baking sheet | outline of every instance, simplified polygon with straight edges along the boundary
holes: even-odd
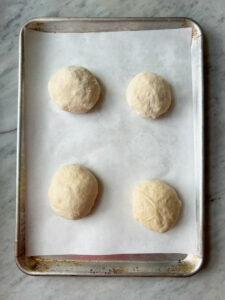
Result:
[[[25,105],[26,179],[27,183],[26,198],[26,255],[85,254],[150,253],[197,253],[196,238],[197,227],[196,222],[196,198],[194,168],[193,122],[194,116],[192,98],[191,75],[191,28],[169,30],[70,34],[52,34],[26,30],[25,35]],[[48,186],[55,171],[62,165],[67,163],[79,163],[91,169],[96,175],[101,183],[101,196],[92,214],[84,219],[76,221],[65,220],[55,215],[50,208],[47,196]],[[142,181],[151,178],[164,180],[176,188],[183,202],[183,213],[176,227],[165,235],[148,231],[133,219],[131,205],[131,194],[134,187]],[[47,88],[49,77],[60,68],[72,64],[85,66],[94,73],[100,80],[104,90],[103,100],[93,111],[84,115],[76,115],[59,110],[49,98]],[[165,77],[172,84],[175,103],[173,111],[167,116],[155,121],[142,118],[129,108],[125,99],[125,92],[130,79],[140,71],[153,71]]]

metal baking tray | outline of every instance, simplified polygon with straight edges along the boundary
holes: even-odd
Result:
[[[204,200],[204,151],[203,147],[204,143],[203,92],[203,36],[202,31],[197,23],[190,19],[184,18],[39,18],[28,21],[22,28],[20,32],[19,47],[19,71],[18,104],[18,123],[17,146],[16,219],[15,257],[18,267],[24,272],[31,275],[64,275],[97,276],[152,276],[150,277],[162,276],[181,277],[193,275],[200,269],[203,263],[203,242]],[[194,54],[192,58],[192,84],[194,107],[197,113],[197,121],[194,126],[196,134],[195,144],[196,154],[195,160],[198,180],[198,193],[196,209],[196,218],[198,229],[198,234],[197,239],[198,243],[199,257],[191,253],[181,254],[177,253],[157,254],[131,254],[99,256],[76,255],[50,256],[43,256],[27,257],[25,254],[25,194],[26,186],[25,177],[26,169],[25,165],[24,116],[24,30],[29,29],[45,32],[66,32],[70,33],[75,32],[125,31],[126,30],[147,30],[166,29],[182,28],[187,27],[192,28],[192,50]]]

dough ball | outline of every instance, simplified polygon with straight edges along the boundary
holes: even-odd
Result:
[[[147,118],[155,119],[167,111],[171,104],[171,90],[169,85],[163,78],[156,74],[149,72],[144,72],[136,75],[131,81],[128,87],[126,95],[129,106],[139,114]]]
[[[93,206],[98,193],[98,183],[94,175],[86,168],[79,165],[72,164],[70,165],[65,165],[56,171],[51,183],[49,189],[48,193],[51,207],[55,213],[64,218],[74,220],[79,219],[88,215],[91,210]]]
[[[171,229],[175,224],[180,214],[182,204],[175,190],[171,187],[165,183],[158,180],[147,180],[138,185],[134,190],[132,199],[133,211],[134,218],[144,226],[150,230],[162,233],[167,231]]]
[[[100,96],[100,86],[96,78],[91,72],[84,68],[80,66],[68,66],[54,73],[49,82],[48,87],[49,94],[51,98],[61,109],[69,112],[78,113],[84,113],[92,109],[97,102]]]

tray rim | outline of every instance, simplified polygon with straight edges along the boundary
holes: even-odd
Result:
[[[203,78],[203,33],[199,24],[192,19],[184,17],[159,17],[153,18],[131,17],[126,18],[122,17],[116,17],[108,18],[100,17],[94,18],[66,17],[61,18],[51,17],[33,18],[24,23],[19,34],[19,60],[18,83],[18,108],[17,131],[17,155],[16,178],[16,226],[15,249],[15,260],[19,269],[26,274],[31,275],[35,275],[86,276],[125,276],[130,277],[134,276],[143,277],[186,277],[196,274],[202,268],[204,260],[204,247],[203,243],[204,235],[204,150],[204,106],[203,97],[204,93]],[[68,259],[69,256],[63,256],[64,259],[60,259],[60,256],[53,260],[43,256],[33,257],[28,257],[21,253],[21,226],[20,221],[22,212],[20,199],[21,195],[21,167],[21,159],[22,151],[21,146],[23,113],[22,101],[24,96],[23,93],[23,76],[24,72],[23,67],[24,43],[24,31],[36,23],[52,23],[56,22],[83,22],[87,23],[106,22],[152,22],[156,23],[159,22],[167,24],[174,22],[180,23],[185,25],[176,28],[189,27],[195,29],[200,42],[201,55],[200,56],[200,68],[201,88],[200,95],[202,108],[201,115],[202,122],[201,127],[201,143],[200,147],[202,159],[201,172],[201,199],[200,222],[199,236],[200,240],[200,256],[195,256],[191,254],[186,254],[185,260],[176,260],[177,265],[168,263],[168,272],[151,272],[151,261],[140,261],[150,268],[146,273],[135,270],[132,272],[121,271],[121,267],[117,268],[120,263],[135,263],[135,261],[114,260],[83,260],[73,259],[73,255]],[[74,263],[74,269],[65,272],[59,271],[51,271],[45,265],[56,262],[60,263]],[[93,268],[97,268],[95,264],[107,264],[106,271],[86,272],[79,271],[78,265],[83,263],[93,264]],[[156,261],[156,265],[162,261]],[[161,254],[166,256],[168,254]],[[43,31],[39,29],[37,31]]]

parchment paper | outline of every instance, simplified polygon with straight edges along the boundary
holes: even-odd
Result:
[[[169,30],[64,34],[42,33],[34,31],[26,31],[25,38],[25,114],[26,174],[26,255],[34,255],[93,254],[93,255],[131,253],[196,253],[196,200],[194,166],[193,115],[191,73],[191,28]],[[91,215],[78,221],[69,221],[57,216],[50,208],[47,192],[52,176],[59,167],[69,163],[78,163],[92,170],[100,181],[100,196]],[[147,179],[158,179],[163,180],[175,187],[183,201],[183,210],[180,220],[174,229],[164,234],[154,233],[141,226],[132,216],[131,195],[135,186]],[[80,65],[87,68],[97,76],[103,88],[103,99],[90,113],[79,115],[61,111],[50,99],[47,89],[49,78],[56,70],[69,65]],[[128,107],[125,96],[126,89],[133,76],[142,71],[152,71],[164,77],[172,85],[175,105],[173,110],[163,118],[156,120],[143,119]]]

